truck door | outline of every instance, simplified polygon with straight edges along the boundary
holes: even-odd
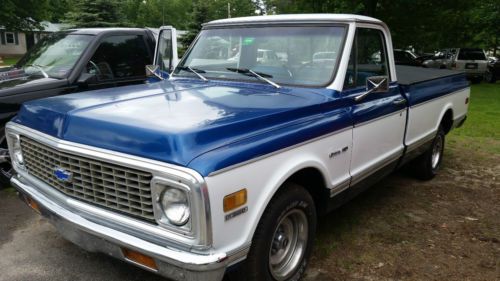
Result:
[[[173,70],[176,66],[178,62],[177,43],[177,34],[176,29],[171,26],[162,26],[159,31],[157,42],[155,50],[155,54],[153,64],[158,67],[155,73],[164,78],[168,78]],[[151,82],[157,81],[160,79],[155,79],[154,77],[150,77],[148,81]]]
[[[148,47],[148,43],[146,38],[146,34],[140,34],[125,33],[121,34],[110,34],[101,38],[92,56],[88,59],[77,83],[82,85],[83,79],[88,89],[96,89],[144,83],[146,77],[145,66],[149,64],[153,61],[152,55]]]
[[[352,112],[353,122],[353,146],[350,172],[352,177],[351,186],[361,181],[371,175],[397,161],[403,152],[403,141],[406,123],[406,101],[396,83],[391,83],[391,72],[389,68],[395,65],[389,61],[387,43],[387,35],[379,28],[358,28],[356,32],[349,64],[344,85],[344,92],[353,98]],[[387,83],[377,91],[366,92],[376,84],[382,83],[385,78]]]

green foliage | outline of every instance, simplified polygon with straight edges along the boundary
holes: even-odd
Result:
[[[127,26],[125,17],[117,1],[115,0],[78,0],[76,2],[74,11],[68,12],[65,17],[67,22],[73,27],[114,27]]]
[[[201,28],[202,24],[213,20],[231,17],[238,17],[256,15],[255,11],[259,8],[259,4],[251,0],[193,0],[192,12],[189,19],[188,32],[181,40],[183,45],[188,46],[194,39]]]
[[[0,6],[0,26],[4,26],[7,30],[30,30],[42,28],[40,22],[49,17],[48,9],[50,2],[49,0],[2,0]]]
[[[126,0],[124,4],[124,11],[127,18],[132,24],[133,26],[140,27],[158,27],[164,25],[172,25],[179,29],[187,29],[189,16],[191,11],[192,1],[190,0]]]
[[[494,49],[499,46],[500,26],[500,2],[496,0],[444,0],[438,1],[416,0],[402,0],[396,1],[382,0],[265,0],[267,14],[300,13],[345,13],[369,15],[380,19],[387,23],[392,33],[394,46],[398,48],[414,47],[420,51],[433,51],[440,48],[453,47],[480,47],[488,49]]]

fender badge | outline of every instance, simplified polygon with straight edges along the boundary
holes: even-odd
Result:
[[[72,173],[64,169],[59,167],[55,167],[54,170],[54,175],[57,179],[58,180],[64,182],[70,182],[72,179]]]
[[[240,209],[226,215],[225,217],[225,221],[227,221],[234,218],[235,217],[245,213],[248,211],[248,207],[243,207],[245,208]]]

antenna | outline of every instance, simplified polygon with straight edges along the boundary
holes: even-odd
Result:
[[[231,13],[230,8],[231,10],[230,6],[230,2],[227,3],[227,8],[228,18],[231,18]]]

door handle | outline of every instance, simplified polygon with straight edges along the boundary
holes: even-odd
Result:
[[[406,100],[402,98],[400,99],[394,100],[392,103],[395,105],[401,105],[406,104]]]

